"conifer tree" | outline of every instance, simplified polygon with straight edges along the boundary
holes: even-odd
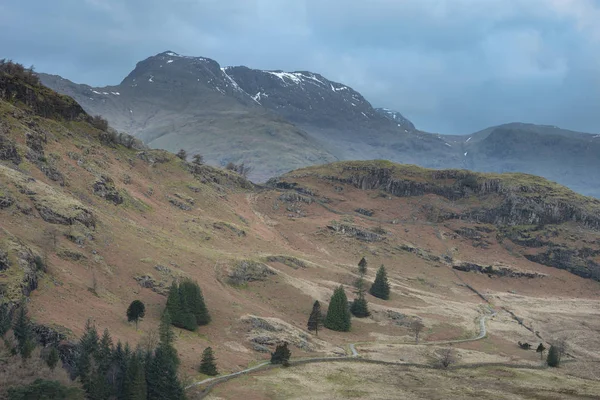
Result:
[[[17,341],[17,348],[19,353],[24,360],[30,357],[35,345],[30,321],[27,315],[26,305],[22,304],[19,309],[13,325],[13,332],[14,336]]]
[[[551,367],[558,367],[560,363],[560,358],[559,351],[556,346],[552,345],[551,344],[547,357],[547,365]]]
[[[316,300],[313,305],[313,308],[309,317],[307,325],[307,329],[310,331],[314,331],[318,337],[318,332],[319,328],[323,326],[323,318],[321,310],[321,306],[318,300]]]
[[[138,352],[134,352],[128,363],[123,386],[124,399],[129,400],[147,400],[147,387],[144,367],[142,360],[143,355]]]
[[[193,285],[188,284],[188,281],[183,281],[179,286],[179,290],[180,302],[182,311],[181,318],[181,325],[177,327],[192,331],[196,330],[197,326],[196,317],[192,310],[191,304],[193,299]]]
[[[184,311],[181,302],[181,297],[179,293],[179,288],[176,282],[173,282],[168,295],[166,306],[169,312],[171,320],[172,325],[179,327],[183,327],[184,319]]]
[[[350,308],[350,312],[356,317],[360,318],[364,318],[370,316],[370,313],[368,309],[368,303],[364,296],[366,290],[365,277],[367,270],[367,263],[364,257],[359,261],[358,268],[359,278],[355,282],[356,293],[357,297],[353,301]]]
[[[4,304],[0,305],[0,338],[3,337],[10,330],[11,326],[11,321],[7,304]]]
[[[112,354],[112,369],[111,380],[113,383],[114,388],[117,399],[124,399],[124,383],[128,365],[129,361],[128,355],[127,355],[121,342],[119,341],[116,346]]]
[[[165,399],[174,400],[181,400],[185,399],[184,392],[177,375],[177,364],[173,361],[172,352],[168,345],[161,343],[156,350],[155,354],[147,368],[146,378],[147,388],[147,400],[161,400]]]
[[[159,334],[160,342],[167,345],[172,345],[175,339],[173,332],[171,328],[172,321],[171,319],[170,312],[167,307],[164,311],[161,318],[159,328]]]
[[[324,324],[326,328],[336,331],[349,331],[351,327],[351,316],[348,307],[348,301],[342,285],[335,289],[334,293],[331,298],[326,318]]]
[[[354,299],[351,305],[350,310],[352,314],[356,317],[360,318],[364,318],[369,316],[371,315],[368,309],[368,303],[366,299],[361,295],[360,296]]]
[[[144,303],[139,300],[134,300],[129,306],[126,313],[129,322],[135,321],[136,327],[137,331],[139,320],[145,316],[145,307]]]
[[[540,359],[543,360],[543,355],[546,349],[544,345],[541,343],[540,343],[536,350],[536,352],[540,353]]]
[[[182,292],[182,296],[185,300],[184,301],[183,307],[193,314],[197,325],[200,326],[208,324],[211,319],[207,308],[204,299],[202,292],[197,282],[194,282],[190,280],[185,280],[180,285],[180,292]]]
[[[58,351],[56,347],[52,346],[48,355],[46,359],[46,362],[49,368],[53,371],[57,365],[59,361],[60,360]]]
[[[216,361],[211,347],[207,347],[203,352],[201,363],[199,369],[199,371],[205,375],[214,376],[218,375],[218,373],[215,361]]]
[[[369,293],[375,297],[385,300],[388,300],[390,295],[390,286],[387,278],[387,274],[384,266],[382,264],[377,272],[375,280],[369,291]]]
[[[367,271],[367,262],[365,258],[366,257],[362,257],[358,264],[359,270],[359,274],[363,276],[366,275]]]
[[[291,356],[291,351],[289,350],[287,342],[283,342],[283,343],[276,346],[275,352],[271,353],[271,361],[270,359],[271,364],[281,364],[284,366],[289,366],[289,360]]]

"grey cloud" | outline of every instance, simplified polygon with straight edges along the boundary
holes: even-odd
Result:
[[[354,87],[375,105],[398,109],[422,129],[444,133],[468,133],[491,125],[514,121],[545,123],[572,129],[600,132],[600,84],[597,72],[600,66],[600,29],[596,23],[600,18],[600,5],[594,0],[417,0],[406,1],[386,0],[313,0],[295,1],[269,0],[146,0],[58,0],[54,2],[39,0],[23,0],[0,3],[0,56],[35,65],[41,71],[59,74],[75,81],[98,85],[118,83],[141,59],[168,49],[185,54],[211,57],[225,65],[244,65],[266,69],[311,70]]]

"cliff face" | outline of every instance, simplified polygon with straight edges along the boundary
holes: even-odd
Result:
[[[362,190],[378,190],[400,197],[422,196],[429,194],[437,195],[453,202],[465,205],[460,212],[445,211],[440,214],[440,219],[466,219],[499,225],[543,225],[576,222],[588,228],[600,230],[600,200],[581,196],[563,187],[541,178],[523,174],[489,174],[475,173],[463,170],[428,170],[412,166],[402,166],[384,162],[366,162],[364,163],[340,163],[332,164],[332,168],[337,174],[326,174],[314,173],[322,179],[350,184]],[[476,199],[478,204],[468,205],[468,199]],[[302,173],[298,171],[289,175],[289,179]],[[320,171],[324,169],[316,167],[313,171]],[[300,171],[311,171],[311,167]]]

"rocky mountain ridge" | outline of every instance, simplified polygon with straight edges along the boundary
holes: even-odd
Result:
[[[542,176],[568,186],[581,193],[600,197],[600,136],[563,130],[556,127],[515,123],[490,128],[470,135],[448,136],[419,131],[399,112],[382,108],[376,109],[359,93],[348,86],[328,79],[317,73],[305,71],[290,72],[257,70],[246,67],[221,67],[216,61],[202,57],[187,57],[168,51],[139,62],[136,67],[119,85],[97,88],[75,84],[59,77],[41,74],[42,81],[51,88],[74,97],[89,113],[103,115],[117,129],[131,133],[152,147],[176,151],[183,147],[190,155],[201,153],[210,164],[223,166],[229,162],[243,162],[254,167],[249,177],[256,181],[263,181],[292,169],[339,160],[381,159],[439,169],[462,168],[486,172],[523,172]]]

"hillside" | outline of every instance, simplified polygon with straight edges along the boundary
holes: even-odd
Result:
[[[569,371],[547,372],[550,380],[558,377],[573,383],[573,390],[586,390],[577,382],[591,382],[600,354],[598,330],[600,251],[600,202],[538,177],[520,174],[487,174],[456,170],[437,171],[383,161],[341,162],[296,170],[257,187],[234,172],[185,162],[167,151],[129,148],[68,98],[5,74],[0,78],[0,294],[2,303],[14,303],[27,295],[30,314],[53,344],[60,341],[63,350],[82,333],[86,318],[91,318],[100,329],[108,327],[114,338],[135,344],[154,333],[166,302],[165,291],[172,281],[186,277],[199,281],[213,321],[195,332],[176,329],[176,346],[182,361],[181,373],[190,382],[205,378],[196,371],[204,347],[213,347],[221,373],[234,372],[268,359],[278,341],[289,341],[293,357],[327,357],[344,354],[352,343],[364,359],[425,364],[445,341],[477,337],[483,316],[490,319],[484,338],[453,345],[461,356],[459,365],[488,362],[538,367],[540,355],[519,349],[516,342],[547,343],[566,334],[569,340]],[[320,300],[326,310],[333,289],[341,284],[352,301],[358,261],[364,256],[368,262],[366,281],[372,283],[378,266],[385,265],[391,285],[390,301],[366,295],[372,315],[365,319],[353,318],[351,332],[320,331],[318,337],[306,331],[306,322],[314,300]],[[125,310],[133,299],[143,300],[148,310],[138,329],[126,321]],[[234,380],[230,382],[238,396],[259,396],[257,389]],[[417,318],[426,326],[416,346],[409,326]],[[66,349],[62,360],[70,360]]]
[[[359,93],[347,85],[330,80],[320,74],[308,71],[287,72],[258,70],[242,66],[222,68],[216,61],[202,57],[189,57],[166,51],[141,61],[119,85],[99,88],[76,84],[57,76],[41,74],[42,82],[50,88],[73,97],[92,115],[101,114],[118,130],[133,134],[151,147],[175,152],[184,147],[190,155],[201,153],[210,165],[223,166],[229,162],[249,164],[253,169],[249,177],[258,183],[296,168],[340,160],[387,159],[396,162],[438,169],[462,168],[485,172],[521,172],[543,176],[583,194],[599,197],[600,178],[599,135],[568,131],[550,126],[516,123],[492,127],[470,135],[447,136],[420,131],[398,111],[374,107]]]

